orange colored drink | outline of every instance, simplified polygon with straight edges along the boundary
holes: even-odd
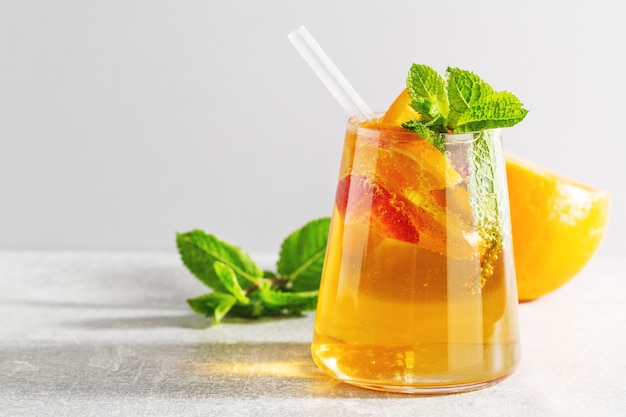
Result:
[[[351,384],[387,391],[422,393],[440,393],[464,391],[484,387],[507,376],[515,369],[520,356],[517,317],[517,296],[512,255],[504,163],[498,130],[479,134],[449,135],[443,150],[403,128],[374,121],[359,124],[352,120],[348,124],[316,316],[312,352],[316,364],[333,377]],[[490,149],[492,154],[486,156],[487,171],[474,165],[476,149]],[[491,188],[486,194],[484,183],[495,178]],[[476,147],[477,140],[487,141],[483,148]],[[481,178],[482,172],[489,172],[489,179]],[[484,216],[483,209],[498,216]]]

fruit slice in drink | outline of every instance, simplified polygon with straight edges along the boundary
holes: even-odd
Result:
[[[475,254],[475,249],[470,242],[474,241],[471,209],[468,196],[467,184],[443,153],[433,145],[398,126],[366,123],[356,131],[348,131],[346,138],[346,152],[351,158],[343,161],[336,198],[336,202],[339,212],[346,223],[371,222],[372,228],[384,236],[415,244],[440,254],[462,259],[471,259]]]

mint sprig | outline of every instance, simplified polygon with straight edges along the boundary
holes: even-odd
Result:
[[[178,233],[176,240],[181,259],[190,272],[211,289],[209,293],[187,300],[188,304],[195,312],[213,318],[213,323],[218,325],[224,317],[258,318],[263,316],[296,315],[315,309],[329,228],[330,218],[322,218],[308,223],[301,228],[293,232],[283,241],[275,271],[263,271],[252,259],[249,254],[238,247],[225,242],[210,234],[198,229],[185,233]]]
[[[439,133],[463,133],[495,128],[510,127],[522,121],[528,113],[518,98],[511,93],[506,91],[497,92],[488,84],[473,72],[456,68],[448,67],[445,76],[445,80],[431,67],[424,65],[413,64],[407,77],[407,87],[411,100],[410,106],[422,117],[403,124],[405,128],[412,130],[419,134],[423,133],[419,129],[426,128],[435,135]]]

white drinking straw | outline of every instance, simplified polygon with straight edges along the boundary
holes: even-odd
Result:
[[[301,55],[339,103],[349,115],[354,116],[361,121],[366,120],[370,120],[375,117],[373,113],[367,105],[315,40],[303,25],[289,34],[288,38]]]

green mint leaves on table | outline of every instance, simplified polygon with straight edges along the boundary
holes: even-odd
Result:
[[[245,251],[201,230],[196,230],[177,234],[177,245],[182,261],[192,274],[213,291],[186,301],[195,312],[213,318],[213,323],[218,324],[225,316],[232,317],[255,318],[265,316],[296,315],[316,309],[318,290],[329,230],[330,218],[322,218],[308,223],[288,236],[282,243],[275,271],[263,271]]]

